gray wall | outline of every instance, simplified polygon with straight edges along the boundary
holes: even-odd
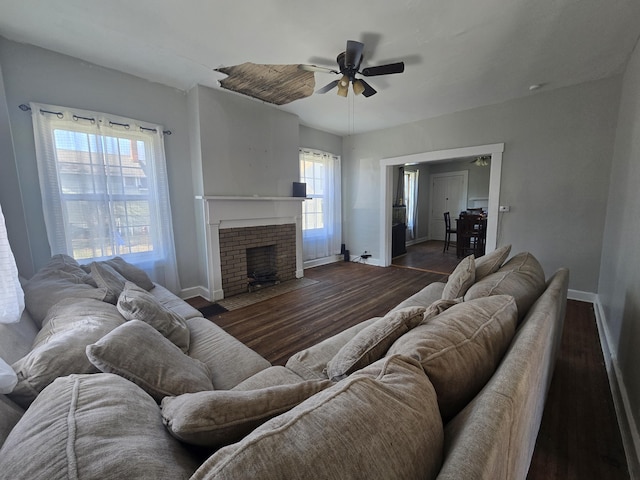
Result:
[[[628,394],[636,430],[640,419],[640,378],[638,374],[640,359],[640,285],[640,97],[640,46],[637,46],[628,66],[624,77],[614,152],[602,254],[601,271],[598,288],[599,297],[605,316],[608,337],[614,360],[622,375],[621,389]]]
[[[370,250],[375,258],[382,258],[379,242],[380,159],[410,154],[484,144],[506,143],[503,159],[500,203],[510,205],[511,212],[502,215],[499,224],[498,245],[512,244],[514,251],[530,251],[538,256],[547,274],[562,266],[570,267],[572,273],[570,288],[588,292],[597,292],[611,161],[619,101],[621,77],[612,78],[536,94],[520,99],[421,121],[390,129],[347,137],[344,141],[343,185],[345,210],[348,214],[344,236],[352,251]]]
[[[32,269],[41,267],[50,257],[43,216],[38,180],[31,116],[17,108],[19,104],[34,101],[110,113],[160,124],[174,133],[165,138],[165,144],[176,250],[180,279],[183,286],[196,283],[197,270],[196,245],[192,179],[189,158],[189,142],[187,128],[187,105],[185,93],[169,87],[154,83],[120,72],[92,65],[78,59],[28,45],[12,42],[0,37],[0,61],[15,153],[16,174],[3,168],[3,182],[13,182],[20,187],[25,216],[18,208],[11,208],[8,213],[12,227],[25,219],[29,242],[18,241],[11,244],[19,259],[32,258],[33,267],[21,261],[18,268],[23,275],[30,276]]]
[[[315,129],[300,124],[299,129],[299,143],[300,147],[310,148],[319,150],[342,156],[342,137]]]
[[[208,195],[227,195],[292,196],[292,182],[299,181],[299,128],[297,116],[239,95],[198,86],[200,142],[204,193]]]

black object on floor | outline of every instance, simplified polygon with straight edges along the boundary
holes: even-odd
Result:
[[[202,314],[205,317],[207,317],[224,313],[228,311],[227,309],[218,304],[214,303],[200,308],[198,309]]]

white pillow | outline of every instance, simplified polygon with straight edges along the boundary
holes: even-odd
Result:
[[[12,392],[14,388],[17,383],[17,376],[15,372],[12,367],[5,362],[1,357],[0,360],[0,394],[7,394]]]

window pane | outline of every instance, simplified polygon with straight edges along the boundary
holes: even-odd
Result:
[[[99,136],[66,130],[55,130],[54,135],[63,205],[68,219],[69,227],[65,233],[73,251],[73,256],[78,259],[84,259],[154,251],[151,235],[151,217],[148,192],[148,180],[144,171],[145,147],[144,141],[114,136]]]

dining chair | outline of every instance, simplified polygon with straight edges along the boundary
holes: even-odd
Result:
[[[449,247],[451,238],[451,234],[456,234],[456,242],[457,240],[457,230],[451,228],[450,212],[446,211],[448,212],[444,212],[445,230],[445,241],[443,249],[443,253],[447,252]]]

